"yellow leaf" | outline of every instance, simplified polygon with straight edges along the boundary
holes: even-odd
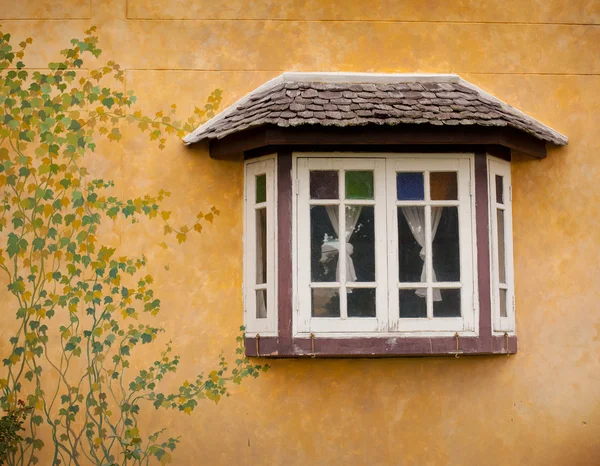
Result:
[[[186,380],[183,384],[183,386],[187,388],[190,384],[189,381]]]
[[[169,219],[171,214],[171,212],[169,211],[162,211],[161,214],[161,216],[165,221]]]
[[[192,410],[192,407],[188,406],[182,411],[187,414],[191,414]]]
[[[168,249],[168,246],[167,245],[164,241],[159,244],[163,249]],[[0,260],[4,259],[0,257]]]
[[[201,224],[198,224],[194,225],[194,230],[198,232],[201,232],[202,230],[202,226]]]
[[[187,237],[188,236],[184,233],[178,233],[176,236],[179,243],[180,244],[186,241]]]
[[[8,380],[3,378],[1,379],[0,380],[0,389],[4,388],[8,386]]]
[[[103,439],[99,437],[98,437],[94,439],[94,445],[96,445],[98,447],[103,444]]]
[[[23,300],[28,301],[31,299],[32,293],[28,291],[27,291],[22,294],[22,298]]]

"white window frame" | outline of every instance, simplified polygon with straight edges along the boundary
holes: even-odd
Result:
[[[418,158],[394,158],[387,165],[388,187],[388,266],[390,327],[402,331],[460,332],[465,331],[475,331],[475,318],[478,308],[475,293],[476,264],[475,215],[474,201],[472,197],[474,176],[472,159],[456,155],[451,158],[443,157],[431,158],[423,155]],[[461,317],[433,318],[432,285],[432,251],[430,246],[426,248],[425,266],[427,271],[428,282],[399,284],[398,257],[398,206],[425,206],[425,228],[426,243],[431,245],[431,210],[428,206],[458,206],[459,223],[460,281],[448,283],[441,282],[435,283],[438,288],[456,288],[460,284],[461,294]],[[399,318],[399,289],[427,288],[427,318]],[[424,172],[424,201],[396,201],[396,175],[401,172]],[[457,172],[457,201],[427,201],[430,196],[429,172]]]
[[[243,296],[244,310],[244,320],[246,335],[251,337],[257,334],[268,336],[276,336],[278,319],[277,292],[277,238],[276,165],[276,155],[271,155],[247,161],[245,165],[244,199],[244,274]],[[266,285],[256,285],[256,209],[267,208],[267,250]],[[265,289],[267,297],[267,316],[263,318],[256,318],[256,292],[260,289]],[[258,204],[256,202],[256,176],[266,174],[266,202]]]
[[[515,307],[512,220],[512,192],[510,163],[495,157],[488,156],[488,187],[490,235],[491,297],[493,332],[497,334],[502,333],[515,334]],[[501,284],[499,278],[498,241],[497,208],[504,211],[504,243],[505,284]],[[498,203],[496,195],[496,174],[503,178],[503,204]],[[501,317],[500,306],[500,288],[506,289],[506,317]]]
[[[451,336],[457,333],[462,336],[478,336],[479,306],[477,295],[477,258],[475,226],[474,173],[474,154],[426,154],[344,153],[343,158],[332,158],[332,153],[294,153],[293,178],[295,198],[293,203],[294,289],[293,333],[297,336],[306,336],[312,333],[322,336],[340,337],[349,336]],[[375,173],[375,205],[377,288],[377,312],[376,318],[311,318],[310,269],[310,205],[310,197],[308,173],[311,168],[323,169],[352,170],[370,167],[376,172],[381,170],[381,162],[385,173],[382,184],[379,176]],[[397,277],[397,210],[395,172],[400,171],[458,171],[459,201],[435,201],[436,205],[448,204],[459,205],[461,281],[461,318],[446,318],[400,319],[398,315],[398,295],[390,291],[398,289],[398,283],[390,278]],[[381,189],[385,190],[383,203],[376,202],[382,198]],[[342,178],[340,177],[340,197],[343,193]],[[344,260],[345,255],[341,252],[339,260]],[[379,302],[384,294],[385,303]],[[431,257],[427,265],[431,268]],[[411,200],[409,205],[417,205]],[[381,208],[385,211],[382,217]]]
[[[387,324],[386,254],[385,235],[385,160],[376,158],[354,158],[350,161],[346,158],[311,158],[297,157],[297,167],[298,193],[295,200],[296,208],[296,225],[298,229],[298,251],[305,251],[298,256],[297,290],[306,290],[298,294],[297,330],[301,333],[376,332]],[[346,245],[341,232],[345,232],[345,206],[360,205],[374,206],[375,230],[375,266],[375,283],[345,282]],[[311,282],[311,270],[310,209],[311,205],[339,205],[340,211],[340,248],[338,257],[340,272],[340,282],[325,284]],[[339,200],[310,200],[309,174],[309,170],[339,170]],[[344,200],[345,183],[344,172],[358,170],[374,170],[374,200]],[[376,317],[347,317],[347,288],[376,287]],[[321,317],[315,318],[311,317],[312,305],[311,288],[340,288],[340,317]]]

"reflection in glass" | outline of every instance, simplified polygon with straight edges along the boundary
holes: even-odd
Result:
[[[337,270],[339,255],[339,242],[337,232],[339,227],[339,223],[335,212],[339,211],[338,206],[313,206],[310,208],[311,228],[311,281],[316,282],[333,282],[337,281]],[[334,217],[335,229],[332,223],[332,215]]]
[[[500,316],[503,317],[507,317],[507,290],[505,289],[501,289],[499,290],[500,312]]]
[[[457,200],[457,172],[432,172],[430,175],[430,198],[433,200]]]
[[[267,318],[267,294],[266,290],[256,290],[256,318]]]
[[[458,207],[432,207],[432,259],[433,269],[437,282],[456,282],[460,280],[459,228],[458,223]]]
[[[312,294],[312,317],[340,317],[340,309],[339,290],[336,288],[314,288],[311,290]]]
[[[418,296],[415,289],[401,289],[399,292],[399,306],[400,318],[427,318],[427,311],[426,298]]]
[[[506,283],[505,255],[504,220],[504,211],[500,209],[497,209],[497,225],[498,247],[498,258],[499,280],[500,283]]]
[[[346,171],[345,177],[346,199],[374,199],[374,188],[373,171]]]
[[[499,175],[496,175],[495,178],[496,198],[496,202],[502,204],[503,202],[503,177]]]
[[[376,292],[375,288],[355,288],[347,291],[347,305],[348,317],[376,317],[376,307],[375,300]]]
[[[346,206],[346,238],[349,238],[346,248],[347,255],[346,260],[347,267],[346,280],[350,282],[354,281],[363,282],[375,282],[375,241],[374,210],[374,206]]]
[[[399,172],[397,175],[397,200],[424,200],[424,186],[423,173],[419,172]]]
[[[329,171],[310,171],[310,193],[311,199],[339,199],[339,190],[338,171],[327,170]]]
[[[267,268],[267,221],[266,208],[256,209],[256,284],[263,284],[267,282],[266,272]]]
[[[425,257],[425,251],[424,247],[425,243],[425,207],[420,207],[411,206],[407,207],[398,207],[397,217],[398,225],[398,244],[399,278],[399,282],[418,282],[425,281],[425,276],[422,277],[423,268]]]
[[[266,174],[256,176],[256,193],[255,199],[257,204],[259,203],[266,202]]]
[[[441,299],[433,302],[433,317],[461,317],[461,289],[440,289]]]

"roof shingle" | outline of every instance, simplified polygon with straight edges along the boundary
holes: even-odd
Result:
[[[184,143],[189,144],[206,139],[220,139],[228,135],[250,128],[268,124],[284,127],[307,125],[315,125],[345,127],[351,126],[417,124],[448,125],[467,125],[511,127],[529,134],[541,140],[557,145],[566,145],[568,139],[556,131],[454,75],[376,75],[352,73],[286,73],[260,87],[184,138]]]

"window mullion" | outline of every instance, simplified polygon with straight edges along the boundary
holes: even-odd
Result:
[[[340,316],[343,321],[348,318],[347,304],[346,281],[347,256],[346,249],[347,249],[345,207],[344,199],[345,175],[345,170],[341,169],[338,176],[339,189],[338,191],[340,199],[338,218],[339,218],[339,231],[338,235],[339,247],[339,255],[338,259],[339,265],[339,277],[340,287],[339,291],[340,295]]]
[[[433,278],[432,255],[431,221],[430,184],[430,180],[429,171],[424,171],[424,192],[427,203],[425,207],[425,242],[424,246],[425,250],[425,264],[426,275],[425,280],[427,284],[427,298],[426,296],[427,315],[428,319],[433,318],[433,292],[432,288]]]

